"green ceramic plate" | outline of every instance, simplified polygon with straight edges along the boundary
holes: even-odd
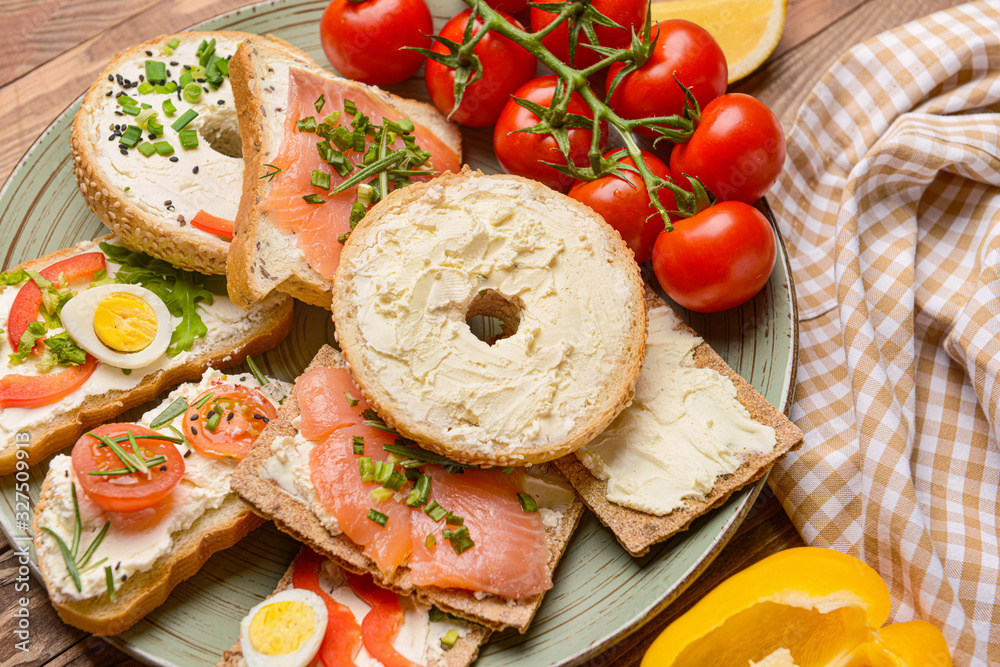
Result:
[[[578,663],[623,639],[677,597],[702,572],[735,532],[764,484],[763,480],[733,495],[729,501],[641,559],[631,558],[590,514],[584,518],[556,572],[555,582],[527,635],[501,634],[486,647],[477,663],[480,667],[569,665]],[[231,550],[216,554],[198,574],[176,588],[165,605],[110,642],[149,664],[176,667],[212,666],[239,634],[239,622],[248,609],[270,593],[298,548],[295,542],[267,524]],[[0,193],[0,238],[8,240],[1,264],[5,267],[107,232],[78,194],[71,166],[68,137],[78,101],[50,126],[28,152]],[[712,316],[679,312],[741,374],[779,409],[787,410],[796,366],[797,333],[793,289],[785,250],[779,246],[779,258],[769,283],[760,295],[737,310]],[[278,0],[245,8],[198,25],[197,29],[224,29],[276,35],[298,46],[328,66],[319,44],[318,21],[328,0]],[[283,344],[263,357],[267,372],[289,381],[295,378],[322,344],[332,340],[332,325],[327,312],[298,304],[294,331]],[[0,526],[11,542],[26,545],[31,541],[15,516],[25,488],[13,477],[0,480]],[[463,147],[470,165],[488,172],[500,171],[492,154],[490,131],[467,131]],[[464,6],[460,0],[430,0],[437,28]],[[47,466],[39,465],[26,475],[27,495],[34,504]],[[392,89],[402,95],[426,99],[423,82],[416,78]]]

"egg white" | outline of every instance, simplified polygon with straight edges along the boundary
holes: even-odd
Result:
[[[241,622],[240,642],[243,655],[248,667],[307,667],[317,654],[326,631],[328,616],[326,605],[319,595],[310,591],[292,588],[278,593],[263,601],[251,609]],[[304,640],[297,650],[284,655],[267,655],[260,653],[253,648],[249,635],[250,624],[255,615],[265,606],[282,601],[292,601],[303,602],[311,607],[315,615],[315,627],[312,635]]]
[[[63,326],[73,340],[81,347],[100,361],[119,368],[128,369],[136,369],[145,367],[156,361],[164,355],[169,345],[173,328],[171,315],[165,303],[155,294],[149,290],[138,285],[118,284],[107,284],[82,291],[66,302],[61,311],[61,318]],[[127,293],[140,298],[150,305],[155,314],[157,322],[157,332],[152,342],[144,349],[137,352],[125,353],[114,350],[103,343],[94,330],[94,313],[101,300],[112,293]]]

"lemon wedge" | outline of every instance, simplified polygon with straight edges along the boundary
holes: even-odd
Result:
[[[660,0],[652,3],[652,20],[657,22],[669,19],[683,19],[691,21],[703,27],[716,39],[726,56],[730,83],[744,77],[761,65],[774,50],[780,39],[784,25],[788,0]]]

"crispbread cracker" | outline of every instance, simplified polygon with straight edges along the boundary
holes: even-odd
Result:
[[[692,521],[728,499],[732,493],[763,476],[772,464],[802,439],[802,433],[798,427],[769,403],[750,384],[731,369],[725,362],[705,341],[694,350],[694,362],[697,367],[710,368],[729,378],[737,388],[737,398],[747,409],[754,420],[775,429],[777,442],[770,454],[749,456],[735,472],[719,477],[712,491],[702,500],[684,499],[685,506],[662,516],[639,511],[607,501],[607,482],[594,476],[575,455],[568,455],[556,461],[556,466],[570,482],[587,505],[604,524],[610,528],[624,548],[632,555],[638,557],[646,554],[650,547],[689,527]],[[667,304],[646,284],[644,295],[647,310]],[[682,328],[696,335],[694,331],[682,324]]]
[[[299,414],[298,400],[293,392],[281,407],[277,419],[272,420],[233,475],[231,487],[262,516],[272,520],[282,530],[348,570],[359,573],[370,572],[379,584],[402,595],[413,595],[419,600],[453,614],[496,630],[513,627],[524,633],[540,604],[543,594],[520,600],[510,600],[494,596],[478,599],[470,592],[432,587],[415,587],[410,581],[409,570],[403,565],[388,579],[381,576],[375,563],[344,535],[331,535],[304,503],[288,494],[274,481],[261,477],[259,473],[265,460],[271,456],[271,443],[279,436],[294,436],[297,432],[292,422]],[[546,527],[550,554],[548,565],[551,573],[562,555],[583,511],[583,504],[577,497],[557,528]],[[308,368],[320,366],[340,367],[344,365],[340,353],[328,346],[323,346]]]
[[[439,659],[429,662],[427,667],[465,667],[475,661],[481,647],[487,640],[491,633],[489,629],[470,623],[467,633],[459,638],[453,647],[444,652]],[[247,662],[243,657],[240,639],[238,638],[232,647],[225,652],[216,667],[247,667]],[[292,576],[297,558],[290,565],[279,582],[272,596],[277,593],[292,588]]]

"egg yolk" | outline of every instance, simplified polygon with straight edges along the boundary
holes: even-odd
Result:
[[[154,310],[145,300],[132,294],[116,292],[107,295],[96,306],[93,318],[95,334],[107,347],[120,352],[138,352],[149,346],[157,335],[158,323]]]
[[[256,651],[265,655],[284,655],[294,652],[314,633],[316,625],[315,614],[312,608],[304,602],[284,600],[264,606],[254,615],[249,627],[249,635],[251,644]]]

